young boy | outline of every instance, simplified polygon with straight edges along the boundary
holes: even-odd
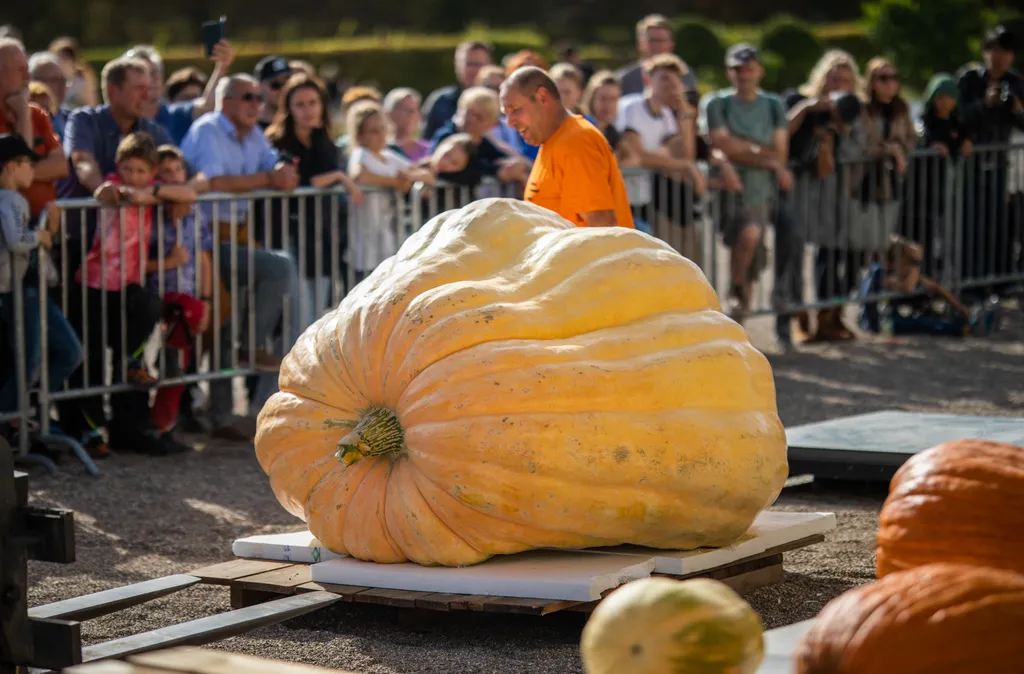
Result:
[[[123,381],[141,388],[151,387],[157,382],[146,370],[141,358],[145,344],[163,313],[162,300],[142,286],[144,272],[148,266],[148,251],[153,222],[153,206],[163,202],[192,203],[197,197],[192,189],[183,185],[163,185],[155,181],[158,160],[156,145],[147,133],[132,133],[120,140],[115,157],[117,169],[95,192],[96,199],[111,208],[101,209],[95,239],[75,277],[79,287],[72,287],[69,296],[69,318],[87,339],[88,387],[103,384],[105,346],[112,347],[114,369],[120,369],[124,355],[127,365]],[[149,406],[146,391],[130,391],[113,394],[109,444],[113,448],[152,454],[164,454],[168,450],[145,432]],[[108,450],[98,431],[106,425],[101,396],[77,400],[77,409],[61,410],[61,419],[65,432],[81,434],[85,446],[96,456],[106,456]],[[84,376],[82,368],[73,376],[73,384],[83,385]],[[122,321],[126,340],[122,344]],[[83,287],[86,301],[83,307]]]
[[[0,314],[9,348],[16,349],[15,278],[22,278],[24,342],[27,386],[32,386],[39,374],[44,336],[40,334],[41,305],[37,279],[26,278],[32,252],[39,246],[50,248],[54,229],[60,225],[60,219],[48,219],[50,229],[31,230],[29,220],[29,203],[18,191],[30,186],[34,177],[33,162],[40,158],[17,133],[0,135]],[[81,362],[81,345],[59,307],[48,296],[45,308],[48,326],[45,342],[48,358],[48,386],[51,391],[59,389]],[[24,401],[18,399],[17,373],[13,372],[0,387],[0,412],[15,411]],[[39,261],[46,272],[50,283],[57,281],[56,272],[45,253],[40,252]]]
[[[967,307],[947,289],[932,279],[920,273],[923,251],[919,244],[894,235],[883,262],[872,265],[860,291],[861,298],[884,293],[893,293],[904,296],[885,302],[865,302],[862,306],[859,323],[862,329],[875,333],[882,333],[884,324],[888,323],[892,335],[925,334],[947,336],[983,336],[999,328],[999,307],[988,306],[971,309]],[[945,303],[945,308],[936,308],[936,302]]]
[[[163,376],[176,377],[183,375],[182,367],[189,368],[194,337],[208,330],[212,313],[212,256],[213,239],[209,225],[200,218],[198,224],[189,205],[173,204],[168,208],[163,233],[154,229],[150,242],[150,252],[147,267],[149,289],[164,299],[165,351]],[[185,385],[177,384],[163,387],[157,392],[149,417],[150,431],[171,450],[179,446],[170,434],[177,421]],[[158,148],[158,178],[163,185],[185,186],[187,177],[184,157],[177,147],[166,145]]]

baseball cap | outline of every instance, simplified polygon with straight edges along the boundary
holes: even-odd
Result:
[[[998,25],[987,33],[983,45],[983,50],[999,49],[1011,52],[1015,52],[1016,42],[1015,37],[1004,25]]]
[[[19,134],[2,134],[0,137],[0,166],[6,165],[9,162],[22,157],[27,157],[34,161],[38,161],[41,157],[31,149]]]
[[[293,70],[290,66],[287,60],[279,56],[272,55],[263,58],[256,64],[254,75],[261,83],[276,79],[278,76],[291,74]]]
[[[733,68],[751,62],[759,61],[759,55],[757,49],[753,46],[747,43],[739,43],[729,48],[726,54],[726,67]]]

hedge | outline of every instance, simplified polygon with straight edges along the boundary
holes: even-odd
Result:
[[[497,30],[475,27],[461,35],[424,35],[394,34],[280,42],[236,42],[236,70],[251,72],[259,59],[268,54],[279,54],[287,58],[307,60],[317,68],[328,66],[347,80],[375,85],[384,90],[397,86],[412,86],[424,93],[451,83],[454,77],[452,59],[455,46],[465,38],[483,39],[494,45],[496,60],[521,49],[535,49],[551,61],[555,56],[549,38],[532,30]],[[765,57],[769,72],[765,85],[767,89],[800,84],[824,47],[835,46],[849,50],[861,62],[874,55],[875,49],[858,24],[830,24],[810,27],[787,17],[779,17],[762,28],[747,26],[718,26],[694,17],[683,17],[678,21],[677,52],[700,74],[702,90],[725,85],[724,54],[726,46],[741,39],[758,43],[768,52]],[[580,55],[594,66],[616,68],[635,57],[633,43],[623,34],[620,41],[580,46]],[[159,45],[167,73],[186,66],[195,66],[208,73],[210,66],[197,45]],[[84,57],[98,73],[106,62],[122,53],[123,49],[84,50]]]

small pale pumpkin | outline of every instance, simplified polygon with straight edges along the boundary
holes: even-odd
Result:
[[[878,578],[895,571],[933,562],[957,562],[1002,568],[1024,573],[1024,494],[1024,448],[980,440],[963,440],[937,446],[912,456],[897,472],[891,481],[889,494],[881,510],[877,546],[876,570]]]
[[[514,200],[489,199],[435,217],[298,340],[281,367],[280,388],[259,414],[255,453],[279,501],[331,550],[365,560],[457,566],[538,547],[579,548],[627,543],[678,549],[731,544],[749,528],[755,516],[777,498],[787,474],[785,433],[777,414],[773,376],[767,359],[751,345],[744,329],[721,313],[717,297],[700,269],[661,241],[627,228],[579,228],[541,207]]]
[[[581,652],[585,674],[754,674],[764,658],[763,627],[759,616],[736,592],[720,581],[704,578],[681,581],[662,577],[652,577],[631,582],[615,590],[596,607],[584,628],[581,638]]]
[[[1024,576],[1008,571],[967,565],[931,564],[889,574],[885,578],[849,591],[827,603],[799,644],[796,653],[796,674],[979,674],[983,672],[1024,672]]]

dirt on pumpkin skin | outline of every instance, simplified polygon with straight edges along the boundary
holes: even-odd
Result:
[[[58,477],[33,476],[31,497],[35,503],[75,509],[79,561],[68,566],[32,562],[30,606],[51,602],[231,559],[231,542],[240,536],[296,530],[297,524],[275,501],[249,446],[209,446],[191,456],[160,459],[120,456],[102,463],[103,476],[89,479],[69,460]],[[774,355],[770,322],[760,318],[749,323],[755,344],[770,354],[776,377],[780,416],[790,425],[885,409],[1000,416],[1024,416],[1024,316],[1017,310],[1007,315],[1008,329],[989,339],[909,339],[897,346],[862,340],[854,343],[808,347],[788,355]],[[366,673],[485,672],[580,673],[579,643],[584,617],[566,612],[545,617],[514,617],[477,613],[416,613],[377,606],[342,604],[293,621],[221,642],[215,648]],[[871,581],[874,569],[874,537],[885,488],[818,486],[785,491],[775,508],[835,512],[839,525],[824,544],[787,554],[785,582],[747,595],[769,629],[813,617],[826,602],[850,588]],[[84,623],[83,639],[91,644],[209,615],[229,609],[228,589],[200,585],[134,609]]]

